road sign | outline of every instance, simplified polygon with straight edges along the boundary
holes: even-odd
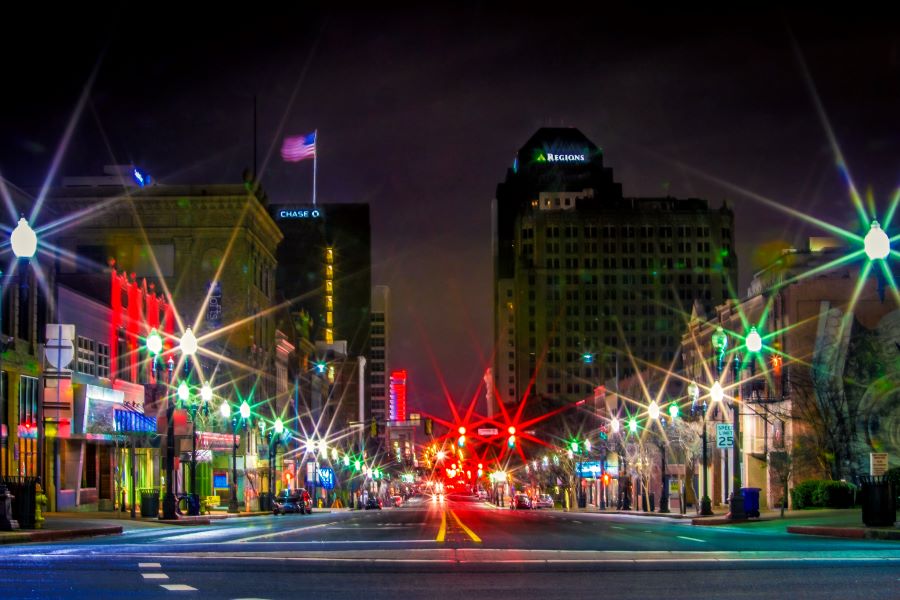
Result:
[[[680,481],[676,478],[672,478],[668,480],[669,494],[670,497],[680,497]]]
[[[484,437],[491,436],[495,436],[499,434],[499,430],[496,428],[480,428],[476,430],[478,435]]]
[[[729,423],[716,423],[716,432],[717,448],[732,448],[734,445],[734,434],[733,425]]]
[[[880,476],[885,474],[888,469],[888,453],[870,453],[870,475],[875,476]]]

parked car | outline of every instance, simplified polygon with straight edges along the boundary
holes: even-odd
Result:
[[[292,491],[285,490],[273,499],[273,514],[277,515],[282,514],[291,513],[308,514],[312,512],[312,501],[309,493],[304,489],[300,488]]]
[[[510,504],[510,509],[532,509],[532,504],[531,499],[525,494],[516,494],[512,501]]]
[[[369,495],[365,503],[365,510],[375,509],[380,510],[382,509],[382,505],[381,501],[377,496],[373,495]]]
[[[487,500],[488,496],[487,492],[483,489],[479,489],[477,492],[477,496],[479,500]]]
[[[395,507],[399,507],[402,505],[403,501],[403,497],[400,495],[396,495],[391,498],[393,506]]]
[[[548,494],[541,494],[534,499],[532,503],[533,508],[537,509],[544,508],[553,508],[554,504],[552,497]]]

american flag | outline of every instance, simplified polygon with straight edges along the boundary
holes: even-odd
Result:
[[[315,158],[316,154],[316,132],[306,135],[285,137],[281,151],[281,155],[284,161],[289,162],[297,162],[311,158]]]

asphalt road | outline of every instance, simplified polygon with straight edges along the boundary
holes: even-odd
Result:
[[[0,547],[0,590],[3,597],[142,597],[201,596],[205,598],[499,598],[560,598],[577,593],[615,593],[617,598],[900,598],[900,543],[821,538],[785,534],[783,525],[760,523],[749,526],[700,527],[653,517],[497,509],[468,497],[438,502],[429,499],[397,509],[229,519],[205,527],[151,526],[127,529],[124,535],[67,542]]]

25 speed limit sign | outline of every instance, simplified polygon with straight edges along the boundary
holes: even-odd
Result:
[[[716,432],[717,448],[730,448],[734,446],[734,432],[733,425],[728,423],[716,423]]]

